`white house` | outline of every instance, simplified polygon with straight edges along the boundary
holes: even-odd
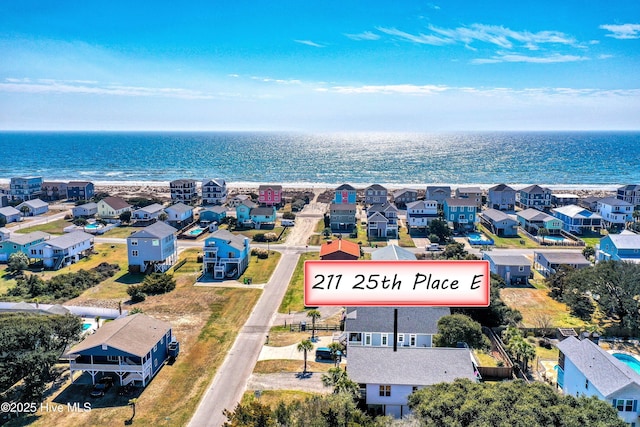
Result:
[[[178,179],[170,182],[170,187],[171,199],[173,203],[182,202],[188,204],[194,204],[198,201],[199,196],[195,180],[191,179]]]
[[[155,203],[133,211],[132,215],[132,219],[139,221],[146,221],[157,220],[160,214],[164,213],[164,208],[161,204]]]
[[[412,228],[423,229],[429,226],[430,222],[437,218],[438,218],[438,202],[435,200],[425,200],[421,201],[415,201],[406,205],[406,213],[407,225],[410,229]]]
[[[221,178],[217,178],[213,179],[207,179],[202,181],[202,205],[215,204],[224,204],[227,199],[227,186],[225,180]]]
[[[634,205],[626,201],[611,197],[600,199],[597,203],[598,212],[603,219],[604,224],[606,227],[610,227],[614,226],[623,227],[629,222],[633,221],[633,217]]]
[[[628,365],[617,358],[629,359],[637,365],[638,362],[635,356],[621,352],[610,354],[589,339],[580,340],[571,336],[558,343],[557,347],[560,351],[558,362],[558,385],[566,395],[579,396],[593,396],[610,403],[618,410],[618,416],[631,426],[640,424],[638,401],[640,397],[640,375]]]
[[[7,228],[4,227],[0,228],[0,242],[4,241],[9,239],[11,234],[10,230]]]
[[[16,208],[22,213],[24,210],[24,216],[35,216],[40,215],[46,213],[49,209],[49,205],[45,202],[40,199],[36,198],[22,202]]]
[[[171,226],[163,222],[157,222],[130,235],[127,239],[127,247],[129,271],[134,272],[144,272],[151,270],[158,272],[164,272],[170,268],[177,260],[177,246],[175,234],[177,230]]]
[[[127,211],[132,211],[132,206],[123,199],[119,197],[110,197],[112,196],[104,198],[97,203],[98,210],[98,214],[101,218],[118,219],[121,214]]]
[[[93,236],[81,231],[76,231],[46,241],[29,248],[29,257],[35,259],[42,259],[44,267],[56,270],[76,262],[85,256],[89,255],[93,248]]]
[[[21,220],[21,212],[15,208],[10,206],[8,206],[0,208],[0,217],[4,219],[7,224],[12,222],[16,222]]]
[[[72,213],[74,218],[83,217],[87,218],[92,217],[96,215],[98,211],[98,207],[97,203],[90,202],[82,205],[76,206],[72,208]]]
[[[180,202],[170,206],[165,209],[165,211],[168,217],[167,222],[175,227],[180,228],[192,222],[193,220],[193,208]]]

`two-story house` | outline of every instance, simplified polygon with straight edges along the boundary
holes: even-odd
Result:
[[[503,211],[512,211],[515,209],[516,197],[516,190],[505,184],[498,184],[488,189],[487,204],[490,208]]]
[[[259,206],[250,200],[246,200],[236,206],[236,213],[237,223],[243,226],[248,227],[252,227],[253,225],[251,221],[251,217],[250,213],[252,209],[253,209]]]
[[[335,189],[333,204],[356,204],[357,200],[357,190],[352,186],[348,184],[343,184]]]
[[[618,188],[616,194],[616,198],[620,199],[633,205],[636,209],[640,209],[640,185],[626,185]]]
[[[227,185],[225,180],[221,178],[217,178],[213,179],[206,179],[202,181],[202,205],[209,205],[224,204],[227,199]]]
[[[633,217],[634,205],[626,201],[611,197],[600,199],[597,203],[598,212],[603,219],[603,225],[608,228],[611,227],[624,228],[628,222],[633,222]]]
[[[8,240],[11,236],[11,232],[8,228],[2,227],[0,227],[0,242]]]
[[[578,195],[573,194],[569,193],[552,193],[551,198],[551,207],[559,207],[571,205],[577,205],[580,199]]]
[[[177,230],[171,226],[163,222],[156,222],[134,233],[127,237],[128,268],[130,272],[134,273],[145,272],[165,272],[176,262],[178,257],[176,235]]]
[[[543,210],[551,207],[551,190],[545,187],[542,187],[538,185],[531,185],[519,190],[516,194],[516,204],[523,209],[534,208],[534,209]]]
[[[28,176],[26,177],[11,177],[9,192],[13,200],[19,200],[23,201],[41,197],[42,191],[43,177]]]
[[[132,212],[132,219],[136,221],[145,222],[149,222],[158,220],[159,216],[164,212],[164,206],[157,203],[155,203],[136,210]]]
[[[476,213],[477,207],[477,202],[473,199],[466,198],[459,199],[453,198],[445,199],[443,208],[445,220],[452,224],[453,230],[473,230],[478,220]]]
[[[392,202],[386,202],[383,204],[379,204],[371,205],[367,210],[367,233],[369,237],[378,238],[398,238],[398,209]]]
[[[403,189],[397,190],[393,192],[393,200],[398,208],[404,208],[410,203],[417,201],[418,194],[417,190],[411,189],[407,189]]]
[[[63,182],[43,181],[41,188],[42,192],[39,199],[46,201],[54,201],[62,199],[67,197],[67,183]]]
[[[278,206],[282,205],[283,201],[283,189],[281,185],[260,185],[258,189],[258,203],[262,206]]]
[[[438,218],[438,202],[435,200],[423,200],[409,203],[406,206],[406,213],[407,227],[410,229],[417,229],[422,230],[426,229],[433,220]]]
[[[356,226],[356,214],[357,208],[355,204],[332,203],[330,206],[330,227],[332,231],[341,232],[351,232]]]
[[[0,242],[0,262],[7,262],[10,256],[15,253],[21,252],[30,257],[30,248],[49,239],[50,235],[46,233],[37,231],[26,234],[14,234]]]
[[[526,231],[530,233],[536,234],[541,227],[547,229],[550,235],[557,235],[561,234],[562,226],[562,222],[561,220],[539,210],[532,208],[517,212],[516,216],[521,227]]]
[[[435,200],[438,204],[438,208],[442,209],[445,199],[450,198],[452,193],[450,186],[427,186],[426,191],[425,200]]]
[[[487,227],[491,232],[501,237],[516,237],[518,234],[518,222],[502,211],[494,209],[488,209],[479,214],[481,223]]]
[[[29,258],[42,260],[44,267],[51,269],[56,270],[74,263],[91,254],[93,250],[93,235],[80,231],[75,231],[70,233],[39,243],[29,248]]]
[[[483,259],[489,261],[489,266],[490,272],[498,275],[503,278],[507,285],[523,285],[528,283],[528,280],[531,275],[531,262],[525,255],[499,255],[489,252],[483,252]]]
[[[199,195],[197,187],[196,180],[192,179],[178,179],[170,182],[170,194],[172,203],[176,203],[181,202],[190,205],[195,205],[199,199]]]
[[[226,216],[227,214],[227,209],[222,206],[214,206],[209,208],[201,210],[199,213],[199,217],[198,221],[201,226],[207,226],[212,223],[217,222],[219,225]]]
[[[455,190],[455,198],[461,198],[472,199],[476,204],[479,211],[482,206],[482,189],[478,187],[460,187]]]
[[[106,219],[118,219],[121,214],[128,211],[132,211],[132,206],[127,202],[123,199],[119,197],[110,196],[105,198],[101,200],[97,203],[98,207],[98,214],[101,218]]]
[[[576,269],[584,268],[589,266],[592,264],[579,252],[572,252],[552,250],[548,250],[546,251],[534,251],[534,258],[533,267],[541,273],[544,277],[548,277],[556,272],[560,265],[566,265]]]
[[[562,221],[562,227],[564,231],[576,234],[584,234],[582,233],[598,230],[602,227],[602,217],[599,215],[577,205],[568,205],[551,209],[551,214]]]
[[[66,192],[67,190],[67,199],[77,201],[82,200],[90,200],[94,196],[95,192],[95,188],[93,182],[83,181],[72,181],[67,184]]]
[[[181,202],[179,202],[164,209],[167,215],[167,223],[175,227],[176,228],[180,229],[193,222],[193,207],[185,204]]]
[[[228,231],[223,229],[219,229],[211,234],[205,241],[203,250],[204,254],[203,258],[204,270],[204,274],[211,274],[214,279],[235,279],[244,273],[248,265],[250,257],[250,251],[249,238],[241,235],[235,235]]]
[[[616,261],[624,261],[636,263],[640,263],[640,235],[624,229],[620,234],[609,234],[601,239],[598,245],[596,245],[596,260],[599,261],[611,260]]]
[[[272,205],[267,207],[256,207],[251,209],[249,213],[251,223],[254,228],[259,229],[267,225],[275,225],[277,214],[276,207]]]
[[[387,202],[388,190],[384,187],[378,184],[373,184],[365,189],[365,204],[369,205],[376,204],[382,204]]]

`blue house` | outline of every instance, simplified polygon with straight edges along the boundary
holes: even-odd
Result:
[[[335,189],[335,193],[334,202],[332,203],[339,204],[356,204],[357,193],[355,188],[348,184],[344,184]]]
[[[178,259],[176,235],[177,230],[171,226],[163,222],[159,221],[140,230],[127,237],[128,267],[130,272],[166,272]]]
[[[245,200],[236,206],[236,215],[238,224],[245,224],[249,225],[251,220],[251,216],[250,214],[251,210],[258,206],[258,205],[250,200]]]
[[[620,234],[610,234],[602,238],[596,248],[596,261],[612,260],[617,261],[624,261],[640,263],[640,235],[624,229]]]
[[[119,377],[120,385],[126,385],[136,381],[145,386],[159,371],[170,356],[170,343],[176,343],[170,324],[140,313],[120,318],[104,324],[93,334],[89,335],[81,342],[76,345],[67,353],[70,359],[71,380],[76,372],[85,372],[90,375],[94,384],[98,373],[115,373]]]
[[[25,234],[14,234],[4,241],[0,242],[0,262],[7,262],[10,256],[14,253],[21,252],[28,256],[30,252],[29,251],[31,247],[43,242],[50,238],[49,234],[40,231],[36,231]]]
[[[222,206],[213,206],[204,210],[200,211],[199,216],[199,222],[201,226],[207,225],[210,223],[216,222],[220,225],[221,220],[226,217],[226,208]]]
[[[275,224],[277,215],[275,206],[268,207],[258,207],[251,209],[250,214],[250,219],[256,229],[260,229],[262,225],[269,224]]]
[[[72,181],[67,184],[67,198],[70,200],[87,200],[91,199],[94,195],[94,185],[92,182],[84,181]]]
[[[212,233],[210,237],[205,240],[203,251],[204,252],[203,261],[205,274],[211,274],[214,279],[223,279],[227,278],[232,279],[238,278],[246,269],[248,265],[250,257],[250,251],[249,238],[241,235],[235,235],[223,228]]]
[[[552,209],[551,210],[551,214],[562,221],[562,227],[564,231],[571,233],[582,234],[586,231],[593,231],[602,228],[602,222],[603,218],[598,214],[590,211],[582,207],[573,204]]]
[[[476,201],[474,199],[466,198],[445,198],[443,207],[445,220],[452,224],[455,230],[463,229],[464,230],[473,230],[478,219],[476,215],[477,207]]]

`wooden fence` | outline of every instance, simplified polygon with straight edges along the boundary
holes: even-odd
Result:
[[[337,331],[341,330],[340,324],[330,324],[318,323],[314,326],[316,331]],[[291,323],[289,326],[291,332],[301,332],[302,328],[301,324],[305,322],[300,322],[296,323]],[[305,330],[311,332],[312,328],[312,325],[309,321],[305,326]]]

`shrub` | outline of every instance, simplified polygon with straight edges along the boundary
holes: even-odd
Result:
[[[270,242],[276,241],[277,239],[277,234],[272,232],[270,232],[265,234],[264,233],[264,237],[265,241]]]
[[[144,301],[146,299],[146,295],[142,291],[140,288],[140,285],[133,285],[128,288],[126,292],[130,295],[132,303],[136,303]]]
[[[268,252],[266,249],[258,248],[253,248],[251,251],[251,255],[256,256],[260,259],[264,259],[268,258]]]
[[[264,242],[266,241],[265,237],[265,233],[256,233],[253,238],[254,241],[257,242]]]
[[[296,216],[293,212],[285,212],[282,217],[284,218],[282,219],[295,220]]]

